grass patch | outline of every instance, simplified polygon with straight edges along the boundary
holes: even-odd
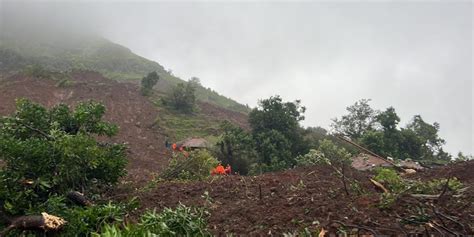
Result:
[[[206,138],[209,142],[216,141],[218,136],[221,132],[220,126],[220,121],[212,118],[200,113],[199,111],[189,114],[183,113],[161,105],[160,103],[155,103],[160,109],[160,111],[156,123],[163,132],[167,136],[174,141],[179,141],[185,139],[189,137],[201,137]]]

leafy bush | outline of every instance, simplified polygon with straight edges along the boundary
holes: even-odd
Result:
[[[164,179],[195,180],[201,180],[209,176],[211,169],[215,167],[219,163],[217,159],[212,156],[207,150],[194,150],[196,151],[191,151],[187,158],[182,152],[174,153],[169,165],[166,170],[162,173],[160,177]]]
[[[255,163],[251,165],[250,166],[249,174],[252,175],[259,175],[263,173],[270,172],[279,171],[288,168],[288,164],[286,162],[282,161],[275,157],[271,157],[269,164],[263,163]]]
[[[72,207],[67,205],[67,202],[63,196],[53,196],[45,202],[25,212],[28,214],[35,215],[42,212],[52,213],[57,216],[59,216],[67,221],[66,225],[58,232],[63,236],[90,236],[90,233],[102,231],[102,226],[119,222],[123,222],[126,214],[136,208],[138,204],[133,198],[129,203],[121,204],[115,204],[110,202],[106,204],[102,204],[91,206],[86,208],[74,206]],[[22,231],[23,236],[43,236],[45,232],[41,231]],[[20,231],[11,231],[7,237],[20,236]]]
[[[419,182],[415,183],[411,189],[413,193],[426,194],[438,194],[442,192],[448,180],[446,179],[437,179],[427,182]],[[463,188],[463,184],[456,177],[452,177],[454,178],[450,179],[447,185],[447,189],[452,191],[456,191],[462,188]]]
[[[116,126],[102,121],[102,117],[105,111],[105,107],[98,103],[92,102],[80,103],[73,112],[63,103],[49,110],[25,99],[19,99],[17,103],[17,111],[11,116],[0,118],[0,158],[6,163],[0,169],[0,204],[9,214],[22,214],[28,209],[45,202],[53,195],[64,195],[71,190],[91,190],[95,187],[114,183],[125,174],[125,146],[117,144],[100,144],[95,140],[96,135],[113,136],[118,130]]]
[[[439,194],[443,191],[447,182],[447,189],[452,191],[456,191],[462,188],[463,184],[455,177],[449,180],[445,179],[437,179],[426,182],[418,181],[413,181],[403,180],[394,170],[386,168],[378,168],[376,172],[375,180],[381,183],[391,191],[390,193],[383,193],[381,200],[378,206],[381,208],[388,208],[392,206],[400,195],[404,193],[417,194]]]
[[[350,158],[351,156],[349,152],[348,152],[343,148],[339,147],[331,141],[327,139],[324,139],[320,144],[318,148],[319,151],[323,154],[327,161],[329,161],[329,164],[333,166],[340,166],[347,165],[351,163],[351,159]]]
[[[295,162],[293,158],[290,150],[291,144],[289,140],[280,132],[276,130],[270,130],[253,135],[256,142],[256,150],[259,156],[259,166],[264,168],[263,171],[264,172],[276,171],[292,167]]]
[[[406,184],[397,173],[397,172],[392,169],[386,168],[378,168],[380,169],[376,169],[376,175],[373,179],[381,183],[391,191],[396,193],[400,192],[405,189],[407,185]]]
[[[149,211],[145,213],[137,224],[131,225],[127,225],[122,229],[116,225],[105,225],[102,233],[96,233],[92,235],[95,237],[128,237],[143,236],[147,237],[158,236],[211,236],[210,232],[207,229],[207,223],[206,219],[209,214],[205,209],[199,208],[188,207],[180,203],[175,209],[165,208],[162,212],[158,214],[154,211]]]
[[[296,166],[309,166],[317,164],[328,164],[329,162],[322,152],[318,150],[312,149],[307,154],[296,157]]]

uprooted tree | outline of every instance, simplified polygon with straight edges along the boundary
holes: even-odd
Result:
[[[28,210],[44,203],[52,196],[59,195],[65,195],[72,190],[79,190],[83,191],[94,190],[99,186],[116,183],[119,178],[125,174],[126,159],[124,146],[120,144],[106,143],[100,143],[96,140],[96,136],[114,136],[118,130],[117,126],[103,121],[102,117],[105,112],[105,108],[102,104],[93,102],[79,103],[73,111],[66,104],[61,104],[49,109],[25,99],[18,99],[16,105],[16,112],[10,116],[0,118],[0,159],[4,161],[4,165],[0,169],[0,209],[11,215],[24,215]]]

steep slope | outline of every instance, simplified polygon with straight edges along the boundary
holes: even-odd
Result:
[[[120,126],[119,134],[111,140],[115,142],[123,142],[128,144],[130,162],[127,169],[129,173],[128,179],[138,182],[150,179],[151,174],[160,172],[167,164],[171,153],[165,149],[165,141],[166,137],[172,141],[195,135],[216,137],[220,133],[218,129],[219,121],[228,120],[242,126],[246,127],[246,116],[240,113],[226,110],[209,104],[200,104],[198,109],[205,112],[182,116],[185,122],[196,121],[201,125],[190,124],[190,129],[177,131],[176,127],[172,126],[173,122],[182,120],[170,110],[152,103],[148,98],[140,95],[138,86],[132,83],[117,81],[105,78],[96,72],[83,71],[66,75],[67,80],[56,80],[44,78],[27,77],[20,74],[0,80],[0,116],[15,112],[15,98],[27,98],[49,107],[59,103],[74,105],[81,101],[88,100],[94,100],[104,103],[107,109],[105,119]],[[199,131],[191,129],[193,127],[200,127]]]
[[[38,64],[50,70],[63,71],[69,71],[73,69],[88,70],[96,71],[111,79],[122,80],[131,80],[136,81],[140,79],[149,72],[156,71],[162,79],[156,87],[163,93],[168,93],[171,87],[183,81],[183,80],[173,75],[156,62],[146,59],[135,54],[129,49],[103,38],[89,35],[80,35],[62,34],[58,35],[50,34],[22,34],[16,33],[2,32],[0,40],[0,74],[8,75],[12,75],[22,70],[29,65]],[[247,112],[248,108],[207,88],[201,86],[196,89],[197,98],[202,101],[207,102],[225,108],[241,112]]]

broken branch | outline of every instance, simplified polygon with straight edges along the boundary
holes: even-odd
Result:
[[[370,179],[370,180],[375,187],[379,189],[385,193],[389,193],[389,190],[386,188],[380,183],[372,179]]]

